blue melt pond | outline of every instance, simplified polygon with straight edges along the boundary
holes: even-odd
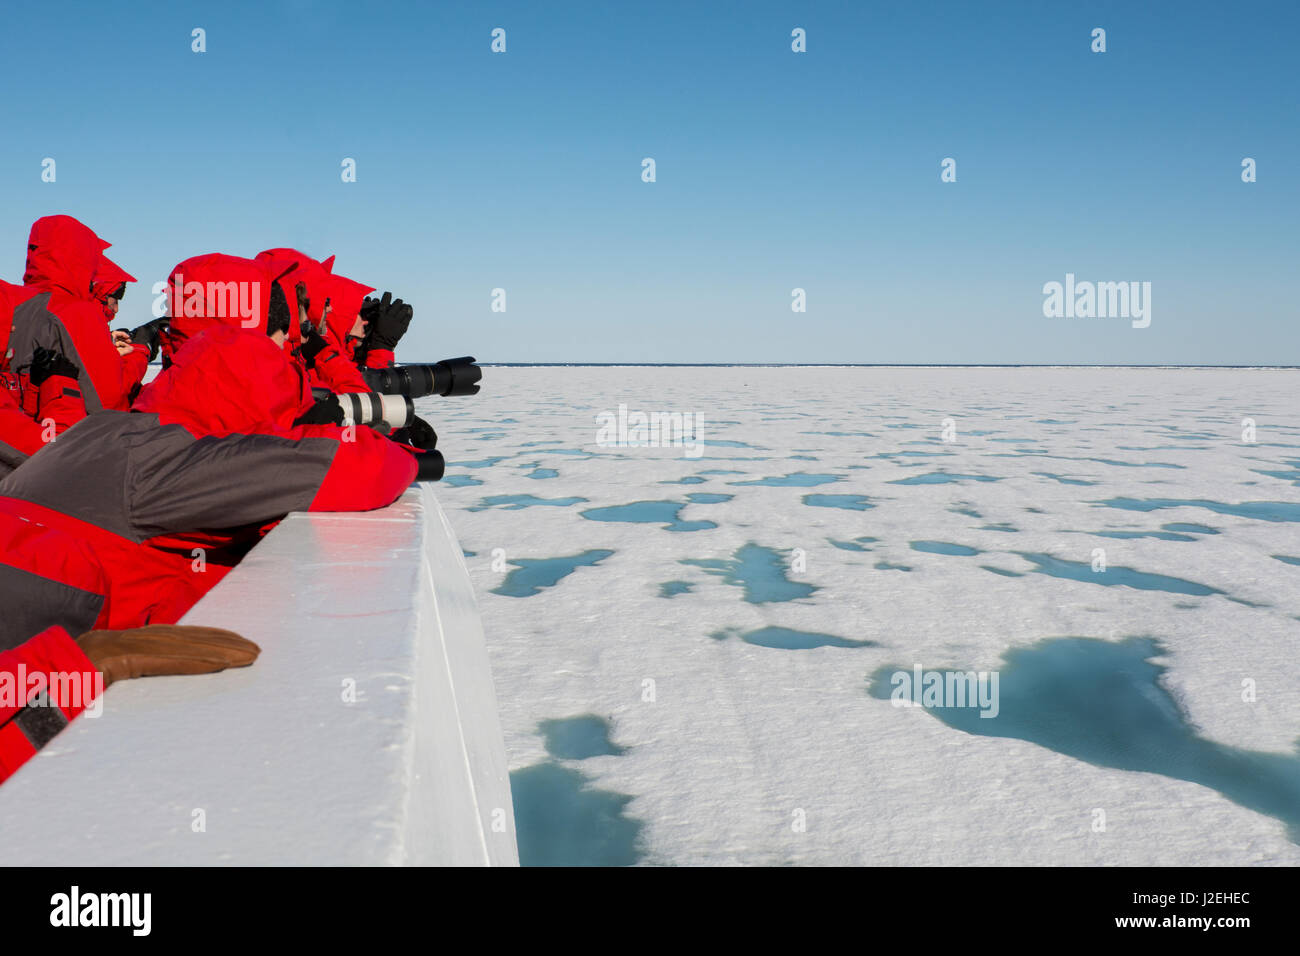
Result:
[[[865,544],[877,542],[877,538],[867,536],[863,536],[854,539],[853,541],[840,541],[828,538],[829,543],[835,547],[842,550],[860,552],[866,552],[870,550]]]
[[[884,560],[880,560],[873,566],[877,569],[884,570],[896,570],[904,572],[909,572],[913,569],[909,566],[898,564],[894,564]]]
[[[578,771],[550,761],[512,772],[510,778],[520,864],[524,866],[632,866],[642,858],[639,840],[642,822],[626,817],[624,810],[633,797],[592,787],[588,778]]]
[[[731,482],[730,484],[742,486],[808,487],[836,482],[842,480],[842,476],[827,474],[795,472],[781,477],[768,477],[761,479]]]
[[[1157,774],[1210,787],[1237,804],[1287,823],[1290,841],[1300,844],[1300,755],[1249,751],[1199,738],[1160,680],[1165,668],[1148,660],[1163,651],[1151,638],[1130,638],[1117,644],[1089,638],[1058,638],[1006,652],[999,682],[996,716],[982,717],[979,707],[926,707],[932,715],[954,729],[974,735],[1021,739],[1100,767]],[[886,667],[872,674],[869,696],[884,700],[895,696],[900,669]]]
[[[1189,535],[1165,531],[1100,531],[1092,533],[1096,536],[1118,539],[1131,539],[1152,538],[1161,540],[1186,542],[1198,540]]]
[[[483,480],[467,475],[446,475],[441,481],[442,484],[454,487],[459,487],[479,485],[483,484]]]
[[[1125,586],[1136,589],[1203,596],[1224,593],[1211,587],[1169,576],[1137,571],[1130,568],[1110,566],[1104,571],[1094,572],[1090,563],[1069,561],[1042,554],[1016,552],[1036,565],[1035,572],[1070,580],[1107,586]]]
[[[594,566],[615,552],[605,549],[593,549],[573,556],[539,559],[520,559],[509,561],[515,567],[497,588],[492,589],[492,593],[513,597],[529,597],[540,593],[541,589],[551,587],[580,567]]]
[[[944,472],[934,472],[921,475],[912,476],[908,478],[890,481],[891,484],[910,485],[926,485],[931,484],[954,483],[968,480],[984,482],[993,482],[1003,480],[999,478],[990,476],[957,474]]]
[[[559,473],[556,469],[539,467],[524,476],[531,479],[551,479],[559,477]]]
[[[708,573],[720,576],[726,584],[743,588],[745,601],[755,604],[790,601],[810,596],[817,588],[809,584],[790,581],[785,574],[786,565],[778,551],[750,543],[737,550],[732,559],[681,559],[680,563],[703,568]]]
[[[930,553],[960,556],[973,556],[979,554],[979,550],[969,547],[951,543],[936,541],[922,541],[910,541],[911,548],[916,551]]]
[[[778,626],[771,626],[738,634],[742,640],[753,645],[770,648],[789,650],[800,650],[824,647],[857,648],[878,646],[874,642],[867,640],[854,640],[816,632],[806,632]],[[725,639],[730,632],[721,632],[712,636],[718,639]]]
[[[1032,472],[1036,476],[1050,478],[1062,484],[1077,486],[1087,486],[1096,485],[1098,482],[1080,479],[1070,478],[1052,473],[1040,472]]]
[[[687,521],[681,520],[679,516],[686,503],[673,501],[643,501],[621,505],[590,509],[580,512],[583,518],[597,521],[662,524],[665,530],[675,532],[688,532],[711,529],[718,527],[714,522],[705,520]]]
[[[1002,576],[1009,577],[1022,577],[1025,576],[1021,573],[1009,570],[1003,569],[988,565],[980,565],[983,569]]]
[[[1120,497],[1105,500],[1097,503],[1114,508],[1145,512],[1166,508],[1185,507],[1200,507],[1217,513],[1275,522],[1289,522],[1300,521],[1300,504],[1289,502],[1252,501],[1234,505],[1203,499],[1137,499]]]
[[[478,506],[471,507],[465,510],[473,512],[484,510],[495,507],[500,507],[506,510],[520,510],[524,508],[538,506],[568,507],[589,500],[581,497],[558,498],[552,499],[539,498],[530,494],[505,495],[491,496],[484,498]]]
[[[625,754],[625,749],[611,743],[608,723],[599,716],[587,714],[564,719],[542,720],[538,726],[538,732],[543,736],[545,748],[551,756],[562,759],[586,759],[593,756]]]
[[[847,510],[863,511],[874,507],[866,496],[846,494],[840,495],[818,494],[810,494],[802,497],[803,504],[810,506],[836,508]]]
[[[691,583],[678,580],[660,583],[660,596],[666,598],[671,598],[681,594],[690,593],[693,587]]]

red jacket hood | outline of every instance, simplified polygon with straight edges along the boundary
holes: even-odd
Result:
[[[134,283],[136,279],[101,252],[92,283],[92,291],[95,298],[102,302],[114,291],[125,283]]]
[[[340,275],[329,275],[327,285],[327,293],[331,301],[331,311],[325,315],[326,324],[340,343],[345,343],[351,330],[355,323],[362,305],[366,296],[375,289]]]
[[[104,250],[112,244],[99,238],[90,228],[71,216],[57,215],[39,218],[33,225],[29,236],[27,261],[23,284],[45,291],[61,290],[77,299],[90,300],[92,295],[91,284]]]
[[[330,295],[327,286],[334,260],[333,255],[321,262],[295,249],[282,247],[265,250],[257,255],[257,261],[294,262],[297,267],[292,273],[283,277],[280,282],[293,318],[290,334],[291,347],[296,347],[301,341],[296,292],[296,285],[301,282],[305,284],[310,303],[307,316],[313,325],[320,326],[325,299]]]
[[[168,277],[168,296],[170,308],[169,332],[172,350],[178,350],[183,342],[210,327],[222,325],[257,331],[265,336],[272,283],[296,266],[292,262],[269,259],[259,261],[217,253],[212,253],[190,258],[178,264]],[[294,312],[293,300],[289,299],[290,313]]]
[[[171,365],[141,391],[133,405],[133,411],[157,413],[162,424],[180,424],[196,435],[255,434],[290,434],[293,422],[311,403],[311,394],[305,379],[284,351],[261,331],[216,324],[194,336],[174,354]]]

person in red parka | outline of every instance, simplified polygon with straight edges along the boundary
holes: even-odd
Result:
[[[0,651],[0,783],[6,780],[72,720],[87,710],[97,715],[104,689],[117,680],[150,676],[204,674],[252,664],[260,652],[259,646],[232,632],[217,628],[186,626],[153,626],[130,630],[93,630],[83,633],[52,625],[14,648]]]
[[[73,216],[59,215],[38,219],[30,232],[24,285],[37,292],[14,310],[11,338],[11,371],[17,372],[24,386],[23,407],[34,416],[37,398],[26,393],[26,381],[31,357],[39,346],[60,353],[79,369],[79,385],[88,413],[108,409],[126,410],[145,373],[151,351],[146,341],[132,346],[124,356],[115,348],[105,321],[104,306],[94,298],[93,282],[108,244]],[[142,327],[143,337],[150,329]]]
[[[36,295],[36,290],[0,281],[0,478],[7,474],[85,415],[85,408],[78,384],[79,369],[59,354],[38,347],[27,370],[26,379],[28,390],[35,399],[34,409],[29,412],[23,408],[23,380],[9,369],[10,343],[13,313],[16,306]]]
[[[367,319],[361,316],[361,309],[368,295],[374,288],[337,274],[331,274],[327,283],[331,306],[324,315],[325,327],[322,333],[350,362],[357,365],[356,350],[367,335]]]
[[[279,281],[291,308],[297,303],[298,320],[290,334],[289,347],[292,354],[300,358],[309,375],[310,384],[338,393],[355,393],[372,391],[343,347],[329,335],[329,317],[334,308],[333,294],[342,289],[332,271],[334,257],[318,261],[294,249],[282,247],[266,250],[258,254],[257,260],[288,261],[296,262],[297,268]]]
[[[327,388],[338,393],[371,391],[353,356],[356,346],[364,332],[364,322],[359,317],[359,308],[366,293],[374,289],[341,276],[328,275],[322,285],[328,293],[322,319],[307,329],[300,352],[309,370],[313,385]]]
[[[434,480],[442,476],[442,456],[400,445],[365,427],[301,423],[314,410],[303,376],[282,350],[291,316],[271,270],[262,269],[259,289],[239,289],[239,279],[215,286],[214,296],[225,301],[264,302],[251,330],[217,322],[184,343],[169,366],[141,392],[132,411],[92,414],[0,482],[0,512],[73,535],[88,545],[108,575],[109,628],[174,622],[235,565],[263,533],[291,511],[361,511],[389,505],[414,480]],[[0,536],[0,560],[13,545]]]
[[[273,334],[269,327],[271,289],[285,275],[298,269],[297,263],[291,260],[255,260],[219,253],[210,253],[189,258],[176,265],[168,276],[167,289],[169,315],[163,348],[166,366],[188,340],[210,328],[222,325]],[[289,322],[289,329],[283,341],[292,333],[293,322]]]
[[[92,281],[92,294],[95,300],[100,303],[107,321],[112,322],[119,312],[120,301],[125,295],[126,283],[132,283],[137,280],[101,252],[100,260]]]
[[[301,325],[317,326],[321,321],[328,294],[325,290],[325,282],[332,271],[334,256],[319,261],[295,249],[284,247],[278,247],[261,251],[254,257],[256,261],[265,261],[293,263],[295,267],[292,272],[282,275],[279,280],[283,292],[292,309],[296,309],[299,321],[291,330],[288,346],[291,352],[302,345]],[[303,286],[302,293],[298,293],[298,286]]]

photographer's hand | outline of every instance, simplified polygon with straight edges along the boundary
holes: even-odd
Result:
[[[390,292],[385,292],[380,300],[369,298],[364,301],[360,315],[369,322],[369,329],[365,341],[370,348],[392,351],[406,332],[413,317],[413,308],[399,298],[394,300]]]
[[[258,645],[228,630],[208,627],[172,625],[152,625],[128,630],[95,630],[81,634],[75,641],[97,669],[103,673],[105,686],[122,679],[150,676],[208,673],[253,664],[260,652]]]

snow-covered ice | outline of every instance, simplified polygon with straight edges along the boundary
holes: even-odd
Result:
[[[461,541],[478,592],[512,771],[552,766],[546,800],[609,798],[602,806],[642,863],[1131,864],[1300,864],[1296,815],[1259,813],[1198,782],[1092,764],[1025,739],[963,732],[922,708],[901,708],[869,694],[872,674],[885,669],[1004,670],[1003,653],[1055,638],[1155,639],[1163,686],[1196,739],[1280,759],[1283,772],[1300,781],[1300,396],[1300,372],[1226,369],[688,368],[487,368],[479,397],[421,401],[450,464],[438,494]],[[699,415],[703,454],[690,458],[682,448],[600,447],[597,415],[630,410]],[[547,752],[557,720],[584,729],[603,719],[609,746]],[[1092,571],[1102,548],[1106,571]]]

